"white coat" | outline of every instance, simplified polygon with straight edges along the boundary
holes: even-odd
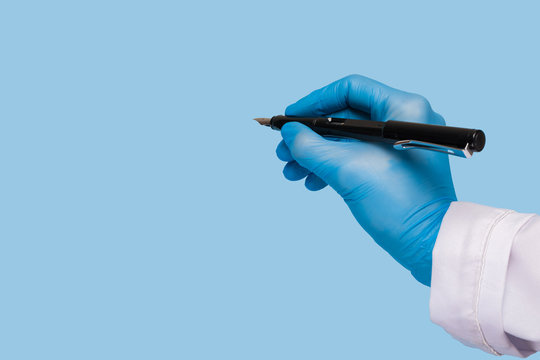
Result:
[[[510,210],[500,209],[464,202],[453,202],[444,218],[434,247],[430,303],[430,312],[432,321],[441,326],[454,337],[468,346],[476,347],[496,355],[504,354],[526,357],[540,350],[540,216],[533,214],[522,214]]]

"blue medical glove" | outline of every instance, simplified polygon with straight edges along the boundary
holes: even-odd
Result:
[[[420,282],[429,286],[431,278],[432,250],[443,218],[451,202],[456,200],[448,159],[448,155],[431,151],[414,149],[402,151],[395,150],[390,144],[360,141],[351,139],[330,139],[322,137],[300,123],[293,122],[284,125],[281,130],[283,140],[276,149],[279,159],[287,162],[283,171],[286,178],[293,181],[305,178],[305,186],[310,190],[320,190],[328,184],[343,198],[356,219],[369,235]],[[426,99],[418,95],[397,90],[363,76],[351,75],[313,92],[287,108],[284,114],[294,116],[326,116],[362,119],[370,118],[378,121],[395,120],[444,125],[444,119],[433,110]]]

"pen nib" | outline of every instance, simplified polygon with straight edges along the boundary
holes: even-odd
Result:
[[[261,125],[270,126],[271,119],[269,118],[254,118],[255,122],[256,121]]]

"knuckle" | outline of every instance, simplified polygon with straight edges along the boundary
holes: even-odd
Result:
[[[361,76],[358,74],[350,74],[346,76],[345,75],[344,80],[354,80],[359,78]]]
[[[349,84],[358,82],[364,79],[365,78],[361,75],[357,74],[350,74],[342,79],[342,81]]]
[[[420,95],[416,94],[412,94],[402,103],[401,108],[403,114],[410,118],[420,119],[425,118],[429,118],[432,113],[432,109],[430,104],[428,100],[424,97]]]
[[[414,106],[420,109],[427,109],[431,110],[431,106],[429,102],[424,96],[417,94],[411,94],[411,95],[408,101]]]
[[[306,156],[308,145],[309,147],[309,139],[303,134],[298,134],[294,139],[290,148],[291,154],[295,159],[302,159]]]

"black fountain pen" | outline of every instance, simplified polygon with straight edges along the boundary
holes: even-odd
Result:
[[[309,127],[320,135],[327,136],[353,138],[362,140],[392,143],[394,148],[398,150],[417,149],[431,150],[470,159],[474,152],[480,152],[484,147],[486,139],[484,132],[480,130],[418,123],[390,120],[383,122],[379,121],[348,119],[329,117],[317,117],[313,118],[284,116],[280,115],[269,118],[258,118],[254,119],[262,125],[269,126],[273,129],[278,130],[287,122],[299,122]]]

